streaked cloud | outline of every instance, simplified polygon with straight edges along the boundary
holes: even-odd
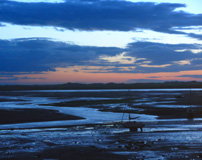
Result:
[[[196,54],[202,52],[202,49],[183,49],[181,50],[175,50],[176,52],[180,52],[191,51],[191,52]]]
[[[185,32],[172,29],[175,27],[202,26],[202,20],[201,22],[202,15],[198,14],[193,14],[180,11],[175,11],[177,8],[186,7],[184,4],[174,3],[160,3],[158,4],[150,2],[137,2],[137,3],[126,1],[116,1],[98,0],[94,1],[88,0],[83,1],[79,0],[72,0],[61,3],[28,3],[9,1],[4,1],[0,3],[0,21],[8,23],[22,25],[45,26],[50,26],[61,27],[74,30],[76,29],[93,31],[94,30],[102,30],[125,31],[129,31],[137,29],[137,28],[148,29],[155,31],[167,33],[171,33],[184,34]]]
[[[191,60],[180,60],[182,61],[177,61],[174,63],[181,65],[190,65],[191,64]]]
[[[202,79],[202,75],[182,75],[177,77],[185,77],[198,78]]]
[[[170,66],[171,66],[171,64],[157,65],[151,65],[143,64],[139,66],[144,67],[157,68],[164,68]]]
[[[136,62],[141,60],[145,60],[145,58],[137,58],[129,56],[126,56],[126,52],[124,52],[118,55],[112,56],[100,56],[99,58],[102,60],[104,60],[108,62],[122,64],[132,64],[136,63]]]

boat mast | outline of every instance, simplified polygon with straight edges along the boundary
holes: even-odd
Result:
[[[131,99],[130,90],[129,88],[129,93],[128,98],[129,102],[128,100],[128,105],[130,108],[131,110],[131,105],[130,101]],[[129,112],[129,122],[131,120],[130,111]]]
[[[191,86],[190,89],[190,109],[192,105],[191,100]]]

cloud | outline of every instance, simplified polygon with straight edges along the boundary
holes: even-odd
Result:
[[[6,25],[5,24],[1,24],[0,22],[0,27],[5,27]]]
[[[202,49],[198,48],[200,49],[185,49],[179,50],[175,50],[176,52],[180,52],[191,51],[191,52],[196,54],[202,52]]]
[[[197,78],[202,79],[202,75],[183,75],[181,76],[176,76],[179,77],[184,77]]]
[[[112,56],[123,52],[123,50],[119,48],[109,47],[98,47],[82,46],[72,45],[61,42],[52,41],[48,39],[38,38],[30,38],[26,39],[15,39],[10,41],[4,40],[0,40],[0,72],[30,72],[55,71],[55,68],[60,67],[65,67],[77,65],[77,66],[84,65],[99,65],[96,60],[102,55],[107,55]]]
[[[105,61],[108,62],[114,63],[125,64],[133,64],[138,61],[143,60],[144,60],[144,58],[142,59],[143,58],[137,59],[135,58],[130,56],[126,56],[126,52],[124,52],[118,55],[112,56],[101,56],[99,57],[100,59]]]
[[[28,80],[39,79],[47,79],[43,77],[41,77],[35,78],[26,76],[24,77],[18,77],[18,79]]]
[[[183,35],[185,32],[186,36],[194,38],[200,40],[202,40],[202,36],[201,32],[202,26],[198,25],[194,26],[190,26],[182,27],[174,27],[170,30],[174,30],[179,32],[180,34],[180,31]],[[202,15],[201,13],[200,15]]]
[[[194,55],[192,52],[188,51],[180,52],[182,53],[176,52],[176,50],[185,49],[195,48],[197,47],[191,44],[165,44],[161,43],[143,42],[137,42],[135,43],[130,43],[128,46],[128,55],[133,56],[140,58],[146,58],[148,59],[146,60],[151,62],[150,65],[162,65],[169,64],[174,61],[179,61],[184,60],[188,58],[190,59],[195,57],[199,57],[199,55]]]
[[[121,66],[117,65],[113,66],[107,66],[106,64],[102,66],[82,66],[80,67],[76,70],[73,71],[78,72],[79,70],[84,72],[87,73],[129,73],[134,71],[135,67],[131,66]]]
[[[4,76],[3,79],[0,75],[0,81],[11,81],[24,80],[34,80],[39,79],[42,80],[47,78],[41,77],[36,78],[30,77],[26,77],[28,76],[22,77],[18,77],[11,75],[13,76],[11,76],[7,75],[9,76]]]
[[[198,34],[191,33],[187,34],[187,36],[198,39],[198,40],[202,40],[202,34]]]
[[[36,74],[51,71],[56,71],[56,68],[63,68],[78,67],[73,69],[77,72],[81,71],[91,73],[145,73],[168,72],[172,72],[192,70],[200,70],[202,66],[202,52],[194,53],[191,50],[197,50],[201,47],[200,45],[182,44],[167,44],[147,42],[138,42],[129,44],[126,49],[111,47],[103,47],[81,46],[55,41],[43,38],[23,38],[25,39],[0,40],[0,73],[1,77],[8,77],[13,75]]]
[[[27,79],[25,80],[41,79],[39,80],[46,79],[45,76],[44,78],[42,72],[31,72],[32,75],[37,74],[37,75],[41,75],[41,77],[35,76],[37,77],[22,76],[25,74],[30,74],[30,72],[4,72],[0,71],[0,81],[12,81],[23,80]]]
[[[150,79],[155,78],[163,78],[160,76],[151,76],[147,78],[152,78]]]
[[[199,51],[202,45],[188,44],[167,44],[147,42],[136,42],[134,43],[130,43],[125,50],[125,52],[118,55],[112,56],[104,56],[100,57],[101,63],[103,66],[112,65],[116,67],[109,69],[111,70],[105,70],[105,72],[118,73],[145,73],[168,72],[174,72],[192,70],[200,70],[202,66],[202,52],[195,53],[195,51]],[[123,67],[129,68],[124,70]]]
[[[0,78],[0,81],[13,81],[20,80],[16,77],[8,77],[4,78]]]
[[[184,32],[175,30],[172,28],[176,27],[197,26],[202,25],[202,15],[198,15],[175,10],[182,7],[187,7],[183,4],[173,3],[163,3],[159,4],[147,2],[148,3],[138,2],[137,3],[121,0],[93,0],[95,1],[89,0],[69,0],[62,3],[28,3],[9,1],[0,1],[0,22],[4,22],[8,23],[21,25],[44,26],[48,26],[61,27],[74,30],[74,29],[85,30],[102,30],[125,31],[129,31],[134,30],[138,28],[148,29],[160,32],[185,34]],[[189,35],[193,37],[195,35]]]
[[[144,42],[135,42],[137,43],[132,43],[128,45],[127,49],[127,56],[135,57],[139,59],[144,59],[142,62],[134,64],[136,65],[136,71],[143,72],[162,72],[160,71],[170,72],[184,70],[200,69],[201,66],[195,64],[198,64],[202,62],[202,53],[200,52],[196,54],[191,51],[195,49],[200,49],[201,45],[189,44],[164,44],[160,43]],[[178,51],[181,50],[180,52]]]

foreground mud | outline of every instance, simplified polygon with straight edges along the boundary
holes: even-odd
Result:
[[[123,129],[120,124],[109,125],[81,126],[57,129],[41,129],[19,130],[8,130],[0,131],[0,142],[1,140],[0,151],[1,159],[87,159],[97,159],[101,160],[110,159],[192,159],[190,158],[197,159],[202,158],[202,151],[201,153],[202,142],[201,138],[202,134],[201,130],[180,130],[172,131],[172,129],[165,131],[151,131],[151,127],[155,127],[155,125],[147,125],[143,132],[130,132],[126,129]],[[150,133],[146,131],[150,129]]]

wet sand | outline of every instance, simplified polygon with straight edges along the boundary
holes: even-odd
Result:
[[[63,120],[73,120],[84,119],[81,117],[70,115],[60,113],[54,110],[36,109],[16,109],[8,110],[0,109],[0,124],[10,124],[19,123],[36,122],[50,121]]]
[[[190,102],[190,97],[189,92],[153,92],[139,93],[134,92],[129,100],[127,93],[99,93],[95,95],[95,93],[76,93],[72,95],[68,93],[59,93],[55,94],[51,93],[26,93],[26,95],[32,96],[53,97],[56,99],[62,99],[62,102],[45,104],[45,106],[53,105],[59,108],[68,107],[82,107],[99,109],[100,111],[126,113],[131,112],[140,114],[153,115],[159,116],[155,121],[145,121],[145,126],[142,132],[130,132],[127,128],[123,128],[122,122],[114,122],[98,124],[87,124],[65,127],[36,128],[24,129],[0,130],[0,159],[71,159],[78,160],[82,159],[91,160],[136,159],[191,159],[202,159],[202,154],[201,150],[202,144],[202,116],[202,103],[201,92],[194,92]],[[64,115],[48,109],[22,109],[7,111],[1,109],[2,121],[5,120],[4,124],[12,123],[33,122],[37,120],[34,118],[46,115],[44,120],[74,119],[77,119],[78,117],[67,115],[64,119]],[[195,115],[194,119],[187,119],[186,111],[191,102]],[[109,100],[87,100],[94,94],[94,97],[113,98]],[[76,101],[70,98],[82,97],[87,99]],[[8,122],[8,119],[12,114],[14,118],[14,122]],[[132,108],[127,108],[126,103],[128,103],[132,101]],[[16,93],[11,96],[21,96],[25,93]],[[17,112],[23,119],[17,121]],[[118,97],[123,98],[117,101],[113,99]],[[43,119],[38,120],[43,122]]]
[[[170,119],[187,118],[187,114],[186,112],[188,107],[192,106],[194,110],[194,117],[197,118],[202,118],[202,108],[201,110],[202,102],[202,94],[199,92],[195,92],[190,98],[190,94],[189,92],[171,93],[166,92],[166,95],[164,92],[156,95],[151,93],[154,93],[152,92],[148,94],[141,93],[141,95],[133,95],[132,98],[128,98],[128,96],[123,97],[125,98],[120,99],[98,100],[82,100],[62,102],[58,103],[45,104],[41,105],[47,106],[52,105],[50,106],[65,107],[77,107],[84,106],[92,108],[96,108],[100,111],[107,112],[128,113],[142,114],[158,116],[158,119]],[[109,105],[113,105],[114,104],[119,104],[123,105],[126,104],[130,105],[131,108],[125,109],[119,108],[121,107],[116,107],[110,108]],[[141,96],[145,97],[143,96],[147,95],[147,100],[142,100]],[[154,101],[155,103],[155,108],[154,105]],[[113,97],[113,93],[112,96],[110,97]],[[129,93],[132,94],[134,93]]]

